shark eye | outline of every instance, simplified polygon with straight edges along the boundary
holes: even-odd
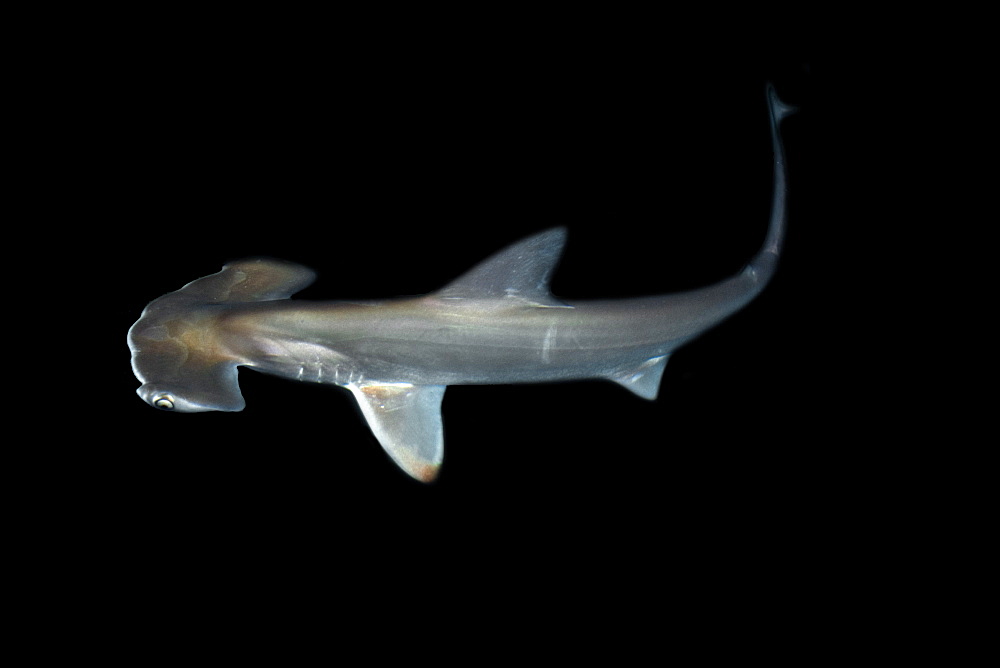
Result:
[[[159,395],[152,401],[152,405],[158,408],[166,410],[172,410],[174,407],[174,403],[171,397],[167,395]]]

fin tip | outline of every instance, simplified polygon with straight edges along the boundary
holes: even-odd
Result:
[[[769,107],[774,115],[776,121],[779,122],[786,117],[795,113],[798,111],[798,107],[789,104],[781,100],[777,93],[775,86],[772,82],[768,82],[766,88]]]

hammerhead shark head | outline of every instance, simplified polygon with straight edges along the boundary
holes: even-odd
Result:
[[[666,362],[673,351],[737,311],[759,294],[774,273],[784,238],[786,175],[778,123],[792,111],[767,87],[774,161],[774,184],[771,217],[763,246],[740,273],[715,285],[686,292],[642,298],[564,303],[549,293],[549,279],[564,245],[567,230],[556,227],[525,239],[492,256],[438,292],[426,296],[362,302],[315,302],[288,299],[314,281],[315,272],[298,264],[272,259],[247,259],[226,264],[220,272],[196,280],[148,304],[127,335],[134,373],[141,384],[136,393],[154,408],[183,412],[243,410],[245,403],[238,384],[238,365],[291,379],[344,386],[353,393],[371,429],[391,458],[409,475],[426,483],[436,478],[443,456],[442,399],[447,385],[524,383],[595,378],[610,379],[649,401],[656,398]]]

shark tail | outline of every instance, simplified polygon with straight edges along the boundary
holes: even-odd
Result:
[[[796,108],[781,101],[778,97],[773,85],[768,83],[767,92],[774,162],[773,191],[771,213],[767,234],[763,246],[747,266],[746,272],[753,276],[758,286],[758,292],[770,279],[776,270],[777,262],[783,248],[787,223],[787,174],[784,149],[779,129],[782,120],[795,112]]]

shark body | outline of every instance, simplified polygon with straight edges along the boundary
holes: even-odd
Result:
[[[143,383],[137,393],[153,407],[182,412],[243,410],[245,404],[238,385],[238,365],[296,380],[340,385],[352,391],[377,439],[396,463],[414,478],[427,482],[435,479],[443,458],[442,399],[447,385],[524,383],[599,378],[612,380],[643,398],[654,400],[670,353],[742,308],[761,291],[775,271],[785,230],[785,168],[778,124],[790,111],[768,87],[775,171],[771,220],[763,247],[739,274],[717,284],[689,292],[622,300],[562,302],[552,296],[547,285],[567,237],[564,228],[554,228],[523,240],[489,258],[440,291],[427,296],[368,302],[310,302],[288,298],[314,281],[314,272],[300,265],[271,259],[251,259],[228,264],[218,273],[194,281],[150,303],[127,334],[135,376]]]

